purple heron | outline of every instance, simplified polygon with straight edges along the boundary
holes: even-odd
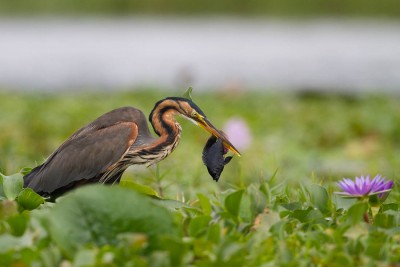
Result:
[[[103,115],[74,133],[50,155],[44,163],[34,168],[24,178],[24,186],[31,188],[40,195],[53,199],[62,194],[81,185],[91,183],[101,183],[110,184],[119,182],[124,171],[131,165],[143,164],[149,166],[162,160],[170,154],[178,144],[181,136],[181,125],[175,120],[175,115],[180,115],[190,120],[222,141],[223,147],[232,151],[236,154],[241,155],[238,151],[230,142],[207,118],[200,108],[189,99],[177,97],[169,97],[156,103],[150,114],[149,119],[158,137],[152,137],[145,117],[142,111],[132,107],[124,107],[113,110]]]

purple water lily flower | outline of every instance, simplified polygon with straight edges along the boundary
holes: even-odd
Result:
[[[235,117],[237,118],[232,118],[226,122],[225,126],[224,126],[223,130],[229,138],[230,141],[240,150],[246,150],[250,145],[252,137],[250,131],[250,130],[245,120],[241,118]]]
[[[378,197],[381,198],[388,196],[385,193],[389,192],[392,188],[394,184],[394,182],[390,180],[385,180],[386,178],[380,175],[376,175],[371,181],[369,175],[365,177],[364,176],[356,177],[354,181],[348,178],[344,178],[336,184],[345,192],[336,192],[336,193],[346,197],[350,197],[359,198],[379,194]]]

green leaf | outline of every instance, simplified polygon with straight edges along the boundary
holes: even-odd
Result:
[[[96,254],[94,250],[86,249],[80,249],[76,254],[74,258],[74,266],[95,266],[96,264]]]
[[[28,174],[32,171],[32,168],[26,167],[22,169],[21,168],[20,173],[24,176]]]
[[[191,96],[193,88],[191,87],[189,87],[185,92],[183,96],[183,97],[192,101],[192,96]]]
[[[212,207],[209,198],[208,198],[202,194],[198,193],[197,196],[201,205],[202,210],[205,215],[210,215],[212,211]]]
[[[247,189],[247,194],[245,195],[248,195],[250,199],[250,207],[249,211],[251,212],[252,218],[252,219],[256,217],[259,214],[263,213],[265,209],[266,205],[266,197],[264,193],[257,187],[253,185],[250,185]]]
[[[307,217],[310,211],[311,210],[297,210],[293,211],[293,212],[290,217],[298,219],[301,222],[306,222],[308,221]]]
[[[193,214],[201,214],[201,211],[198,209],[180,201],[168,199],[163,199],[153,198],[152,201],[158,205],[166,208],[171,211],[177,211],[182,209],[189,212]]]
[[[186,253],[188,248],[189,247],[184,244],[180,238],[176,238],[168,236],[163,236],[165,237],[160,238],[160,244],[162,248],[168,252],[169,259],[170,263],[166,266],[182,266],[181,262],[184,255],[186,255]]]
[[[399,204],[395,203],[386,203],[388,204],[383,204],[381,207],[382,212],[390,210],[391,211],[399,211]]]
[[[17,198],[17,201],[20,206],[27,210],[31,210],[35,209],[44,203],[44,198],[39,195],[30,188],[24,188],[20,193]]]
[[[158,193],[152,188],[147,186],[136,183],[130,180],[124,180],[120,182],[120,186],[131,189],[144,194],[152,196],[159,197]]]
[[[23,187],[23,176],[19,173],[18,173],[8,176],[1,174],[0,175],[2,177],[2,181],[4,194],[7,199],[12,200],[16,198],[21,191]]]
[[[286,209],[292,211],[297,210],[301,210],[303,207],[302,203],[298,202],[292,202],[288,203],[281,204],[281,206],[282,206]]]
[[[24,233],[28,223],[29,219],[29,217],[27,213],[20,213],[22,214],[17,214],[7,219],[7,223],[8,223],[11,229],[11,234],[15,236],[22,236]]]
[[[234,216],[237,217],[239,213],[241,200],[244,190],[242,189],[229,194],[225,199],[225,207],[228,212]]]
[[[353,205],[352,205],[348,211],[346,218],[347,223],[351,224],[349,225],[354,225],[358,223],[362,220],[363,220],[364,216],[367,211],[368,207],[368,204],[364,202],[359,202]]]
[[[387,238],[385,232],[381,231],[375,231],[370,233],[366,241],[366,245],[365,254],[371,257],[376,260],[382,259],[382,252],[385,246],[385,245]]]
[[[388,229],[396,227],[396,219],[394,215],[390,214],[379,213],[375,216],[374,221],[374,225],[380,227]]]
[[[5,201],[0,201],[0,220],[3,220],[18,214],[18,206],[16,202],[12,200],[3,200]]]
[[[5,234],[0,235],[0,251],[3,255],[3,253],[8,251],[15,250],[15,248],[20,248],[32,246],[31,241],[29,238],[25,238],[25,236],[21,237],[16,237],[10,234],[7,233]]]
[[[312,184],[307,188],[310,195],[311,201],[313,205],[317,208],[324,214],[328,213],[330,210],[330,201],[329,196],[327,190],[323,187],[319,185],[315,184]]]
[[[6,198],[3,187],[3,176],[0,172],[0,200],[6,199]]]
[[[173,222],[172,214],[165,208],[157,205],[147,196],[119,186],[92,185],[84,187],[64,196],[49,212],[48,217],[51,235],[54,240],[66,255],[70,257],[81,248],[91,244],[96,246],[111,245],[117,245],[119,234],[132,233],[141,233],[147,235],[149,239],[149,249],[157,248],[157,239],[163,235],[178,235],[177,227]]]
[[[206,233],[206,231],[209,225],[212,218],[211,216],[202,215],[200,216],[194,217],[191,221],[189,227],[189,232],[190,236],[197,237],[201,235],[202,234]]]
[[[271,226],[269,230],[271,234],[275,235],[278,239],[284,239],[286,235],[286,229],[288,225],[288,222],[285,220],[281,220]]]
[[[381,201],[378,195],[379,194],[372,194],[374,195],[370,195],[368,199],[370,206],[375,207],[379,207],[381,205]]]
[[[220,242],[221,236],[221,230],[219,224],[215,223],[211,224],[210,224],[207,230],[207,236],[208,240],[212,241],[213,243],[218,244]]]

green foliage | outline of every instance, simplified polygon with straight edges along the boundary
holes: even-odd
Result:
[[[17,173],[9,176],[6,176],[2,174],[0,174],[1,179],[0,180],[2,195],[2,197],[4,197],[10,200],[11,199],[15,199],[22,190],[23,184],[23,179],[21,174]]]
[[[361,0],[310,0],[306,1],[296,0],[251,0],[247,1],[235,0],[221,0],[217,2],[209,0],[197,1],[172,0],[167,3],[161,0],[136,1],[116,0],[89,0],[85,1],[71,0],[60,0],[55,3],[50,0],[41,0],[37,1],[23,0],[16,1],[0,1],[0,12],[8,14],[86,14],[123,15],[137,14],[180,15],[206,15],[213,14],[259,16],[315,16],[319,17],[324,15],[331,16],[339,15],[344,16],[391,16],[395,18],[399,16],[398,0],[367,1]]]
[[[109,187],[98,185],[96,186],[86,187],[67,195],[49,211],[49,227],[50,233],[62,251],[71,257],[79,250],[84,247],[90,245],[98,246],[111,245],[117,245],[120,238],[133,238],[126,235],[135,234],[135,236],[142,233],[149,243],[149,248],[157,248],[157,240],[163,235],[177,236],[177,228],[173,223],[171,215],[166,209],[157,205],[147,197],[134,191],[119,187]]]
[[[120,185],[108,186],[97,185],[84,187],[62,197],[50,204],[30,189],[22,188],[22,174],[0,175],[0,266],[391,266],[400,262],[400,192],[396,175],[399,171],[400,133],[400,110],[398,97],[368,96],[359,97],[341,96],[323,96],[311,94],[285,95],[242,94],[230,92],[215,94],[196,94],[195,101],[219,129],[230,116],[241,116],[248,122],[253,136],[253,145],[227,165],[218,184],[212,181],[201,161],[201,150],[209,135],[189,123],[181,121],[183,130],[181,143],[174,153],[154,168],[127,170]],[[156,101],[165,97],[165,93],[148,92],[87,95],[0,95],[0,123],[8,130],[0,132],[0,156],[2,173],[13,173],[26,165],[33,167],[47,156],[74,131],[108,110],[125,105],[134,105],[148,113]],[[370,208],[367,202],[337,197],[335,181],[343,177],[378,172],[395,181],[395,185],[385,202]],[[25,174],[30,171],[28,167],[20,172]]]
[[[124,180],[120,182],[121,186],[125,187],[150,196],[159,197],[158,193],[152,188],[148,186],[139,184],[134,182],[130,180]]]
[[[23,188],[23,176],[19,173],[14,174],[9,176],[4,175],[0,173],[0,200],[2,199],[15,200],[19,205],[21,209],[31,210],[36,209],[39,205],[44,203],[44,199],[30,188]]]
[[[21,191],[18,195],[17,199],[16,199],[19,205],[23,208],[27,210],[32,210],[38,208],[39,206],[40,205],[44,203],[44,199],[30,188],[25,188],[21,190]]]
[[[351,204],[348,209],[336,208],[333,194],[320,185],[312,184],[306,186],[300,185],[290,190],[292,197],[285,196],[288,189],[277,185],[273,179],[239,189],[231,189],[212,196],[198,193],[196,200],[187,203],[156,197],[152,194],[143,194],[142,189],[125,182],[118,186],[91,185],[80,188],[59,198],[55,204],[45,203],[30,189],[22,189],[15,200],[4,198],[0,203],[0,266],[19,265],[57,266],[64,262],[76,266],[194,266],[227,265],[238,266],[285,265],[322,266],[363,265],[372,261],[394,263],[399,260],[397,252],[400,246],[400,211],[397,203],[383,204],[372,222],[367,223],[365,217],[368,212],[368,203],[364,201]],[[13,179],[11,188],[18,187],[19,179]],[[391,192],[397,196],[400,191]]]

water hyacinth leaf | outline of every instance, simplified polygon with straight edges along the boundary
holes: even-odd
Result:
[[[365,253],[372,258],[377,260],[381,259],[382,255],[382,251],[384,250],[387,237],[385,232],[381,231],[373,231],[375,232],[371,232],[367,239]]]
[[[396,227],[396,220],[395,216],[391,214],[379,213],[374,217],[374,225],[380,227],[388,229],[395,227]]]
[[[379,207],[381,203],[380,199],[378,195],[379,194],[372,194],[374,195],[370,195],[368,198],[368,201],[371,206],[375,207]]]
[[[219,254],[219,259],[217,259],[216,266],[244,266],[245,262],[246,262],[246,258],[248,251],[243,243],[230,243],[228,242],[223,244],[221,250]]]
[[[325,223],[324,217],[320,210],[312,209],[307,215],[307,222],[321,223]]]
[[[292,212],[290,216],[291,218],[295,218],[301,222],[303,223],[308,222],[310,221],[309,216],[309,215],[312,210],[313,209],[309,209],[305,210],[296,210]]]
[[[25,167],[21,169],[20,172],[23,176],[27,175],[28,174],[32,171],[32,168],[28,167]]]
[[[121,186],[127,188],[137,191],[137,192],[152,196],[159,197],[158,193],[152,188],[148,186],[142,185],[129,180],[124,180],[120,182],[120,184]]]
[[[352,258],[347,254],[342,252],[338,252],[334,251],[336,252],[331,252],[328,258],[326,266],[338,267],[345,266],[352,266],[353,264]]]
[[[168,199],[153,198],[150,200],[159,206],[164,207],[169,210],[172,211],[184,210],[193,214],[201,214],[201,211],[198,209],[180,201]]]
[[[49,267],[52,266],[57,266],[60,262],[62,258],[61,252],[60,252],[59,248],[55,246],[52,246],[45,249],[43,249],[40,251],[40,255],[38,255],[43,263],[43,266]]]
[[[258,213],[254,210],[252,206],[252,202],[251,195],[245,190],[244,190],[241,198],[238,216],[242,219],[242,221],[250,223],[250,221],[251,223],[257,214],[258,216]]]
[[[282,240],[283,239],[286,237],[286,232],[288,224],[289,223],[285,220],[279,220],[279,221],[271,226],[269,232],[270,230],[270,233],[277,237],[277,238]]]
[[[84,187],[64,196],[49,212],[48,216],[50,233],[54,240],[66,255],[70,257],[81,248],[90,244],[97,246],[101,246],[109,244],[115,246],[118,242],[118,235],[126,233],[142,233],[148,236],[149,240],[149,248],[157,248],[157,239],[163,235],[177,235],[177,229],[174,223],[170,212],[163,207],[156,205],[149,197],[128,189],[117,186],[112,187],[100,185],[93,185]]]
[[[347,214],[347,220],[346,220],[350,225],[354,225],[358,223],[362,220],[363,220],[364,215],[367,211],[368,207],[368,204],[365,202],[358,202],[350,207]]]
[[[266,203],[271,203],[272,198],[272,194],[271,189],[268,183],[262,183],[260,186],[259,190],[264,194],[266,199]]]
[[[27,226],[29,219],[29,217],[27,213],[19,213],[21,214],[17,214],[7,219],[7,222],[10,227],[11,231],[11,234],[18,237],[23,235]]]
[[[11,200],[3,200],[5,201],[0,201],[0,220],[3,220],[18,214],[18,206],[16,202]]]
[[[207,236],[208,240],[209,240],[214,243],[217,244],[220,242],[221,236],[221,229],[219,225],[220,224],[210,224],[207,231]]]
[[[266,197],[265,195],[260,189],[253,185],[250,185],[247,189],[247,194],[249,197],[251,202],[250,205],[250,210],[252,214],[253,219],[254,218],[259,214],[264,212],[266,205]]]
[[[210,215],[212,211],[212,207],[209,198],[208,198],[202,194],[198,193],[197,196],[199,200],[200,204],[204,214],[206,215]]]
[[[304,207],[303,206],[301,202],[291,202],[289,203],[285,203],[281,204],[281,206],[288,210],[292,211],[296,210],[300,210]]]
[[[388,204],[384,204],[381,206],[382,212],[389,211],[387,210],[395,211],[399,211],[399,204],[395,203],[386,203]]]
[[[160,246],[161,248],[165,249],[169,256],[169,263],[165,266],[182,266],[181,264],[183,256],[186,254],[188,247],[184,244],[180,238],[173,237],[169,236],[164,236],[159,239]]]
[[[3,176],[0,172],[0,200],[6,199],[6,198],[3,187]]]
[[[12,175],[8,176],[1,174],[0,175],[2,178],[2,183],[3,187],[2,189],[6,198],[10,200],[12,200],[16,198],[21,191],[23,187],[23,178],[21,174],[17,173]]]
[[[197,237],[205,233],[206,233],[208,227],[212,218],[211,216],[201,215],[202,216],[197,216],[192,219],[189,226],[189,232],[190,236]]]
[[[315,184],[311,184],[307,189],[311,199],[312,204],[317,208],[324,214],[325,214],[330,211],[329,205],[330,207],[330,201],[329,196],[327,190],[323,187],[319,185]]]
[[[228,195],[225,199],[225,207],[227,211],[235,217],[237,217],[239,213],[242,196],[244,191],[242,190],[238,190]]]
[[[31,210],[35,209],[44,203],[44,199],[30,188],[24,188],[19,194],[17,198],[17,201],[20,206],[27,210]]]
[[[29,247],[31,248],[26,248],[19,251],[19,259],[21,262],[22,266],[37,266],[38,264],[38,262],[44,262],[41,258],[39,254],[37,252],[35,248]],[[15,261],[14,259],[14,264],[6,265],[9,266],[15,266]],[[50,264],[44,264],[41,266],[51,266]],[[54,263],[52,266],[57,266],[57,263]],[[1,264],[0,262],[0,266],[6,266]]]
[[[22,248],[32,246],[32,242],[29,237],[21,236],[23,237],[17,237],[7,233],[5,234],[0,235],[0,251],[2,255],[5,252],[12,251],[16,249],[14,248]],[[0,262],[1,264],[2,257],[0,257]],[[6,266],[11,266],[9,265],[5,265]],[[1,265],[0,266],[5,266]]]
[[[86,249],[80,249],[76,254],[74,258],[74,266],[95,266],[96,264],[96,253],[94,250]]]

